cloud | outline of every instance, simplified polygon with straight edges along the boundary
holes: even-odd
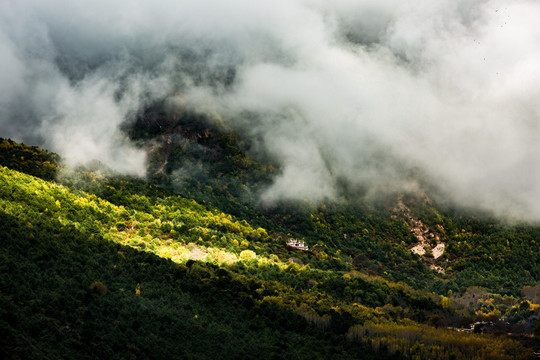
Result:
[[[162,1],[150,4],[144,1],[27,1],[1,3],[0,14],[0,124],[4,136],[40,141],[72,162],[98,159],[124,172],[141,173],[144,168],[144,154],[125,139],[118,127],[152,101],[180,93],[191,106],[216,111],[233,126],[261,141],[258,145],[281,162],[282,172],[262,196],[264,202],[284,198],[320,200],[337,196],[337,184],[345,182],[372,195],[415,188],[413,174],[422,174],[450,199],[461,204],[488,210],[498,215],[537,221],[540,215],[540,115],[540,49],[539,3],[531,0],[450,0],[440,1],[354,0],[222,1]]]

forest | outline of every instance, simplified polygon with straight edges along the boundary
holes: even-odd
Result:
[[[540,348],[540,227],[528,224],[505,223],[486,215],[455,207],[441,205],[424,193],[394,194],[373,203],[343,184],[343,200],[318,203],[284,201],[268,208],[255,203],[256,194],[280,169],[272,159],[249,156],[249,143],[228,129],[202,121],[194,114],[168,128],[148,126],[143,118],[129,130],[131,139],[142,144],[173,129],[183,136],[153,149],[146,179],[123,176],[97,162],[67,169],[58,155],[8,139],[0,139],[0,356],[5,359],[107,358],[122,359],[252,359],[360,359],[533,359]],[[184,167],[205,169],[205,176],[188,176],[175,170]],[[295,238],[309,245],[308,252],[292,248],[286,243]]]
[[[0,360],[83,359],[243,359],[540,360],[540,51],[540,0],[419,0],[149,1],[0,0]]]

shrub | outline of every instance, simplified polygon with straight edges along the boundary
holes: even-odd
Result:
[[[242,252],[241,250],[239,257],[241,261],[248,261],[256,258],[256,254],[254,251],[250,250],[243,250]]]
[[[90,284],[89,288],[92,293],[95,293],[101,295],[105,295],[108,291],[107,287],[102,283],[102,282],[96,281]]]

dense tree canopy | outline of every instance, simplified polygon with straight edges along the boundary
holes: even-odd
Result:
[[[3,358],[217,358],[295,358],[530,359],[536,338],[495,336],[502,333],[537,334],[540,312],[538,282],[540,276],[539,227],[523,225],[506,225],[490,219],[481,219],[453,210],[437,210],[435,206],[413,196],[401,197],[404,207],[397,211],[390,198],[379,204],[360,202],[329,203],[325,205],[285,203],[270,209],[258,208],[225,189],[247,177],[268,171],[270,165],[259,165],[244,154],[230,133],[205,137],[206,143],[216,143],[246,165],[223,182],[192,181],[180,188],[124,177],[97,165],[61,172],[57,155],[3,139],[0,146],[0,237],[0,353]],[[443,255],[437,258],[413,254],[409,249],[418,241],[413,224],[423,227],[422,233],[433,233],[433,245],[424,244],[430,250],[442,241],[447,245]],[[309,252],[287,247],[287,239],[302,238],[309,246]],[[478,335],[455,329],[474,327]],[[430,270],[429,266],[437,266],[445,271]],[[227,211],[239,205],[233,215]]]

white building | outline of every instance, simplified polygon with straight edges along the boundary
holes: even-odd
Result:
[[[309,251],[309,247],[302,241],[299,241],[295,239],[292,239],[287,242],[287,246],[297,249],[305,251]]]

